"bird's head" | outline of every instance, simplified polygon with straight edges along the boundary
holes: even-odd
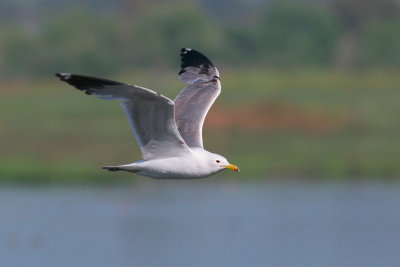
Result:
[[[213,167],[214,170],[221,171],[227,169],[234,170],[232,171],[238,172],[241,170],[235,165],[229,163],[227,159],[222,156],[216,154],[212,154],[214,155],[210,158],[210,163]]]

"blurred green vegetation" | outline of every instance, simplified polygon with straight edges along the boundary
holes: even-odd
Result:
[[[363,179],[398,179],[400,175],[399,105],[400,29],[399,3],[393,0],[263,1],[230,1],[229,5],[220,0],[184,1],[177,0],[153,1],[50,1],[46,0],[18,1],[4,0],[0,12],[0,151],[0,182],[58,183],[83,182],[118,182],[131,180],[134,175],[126,173],[111,174],[100,169],[104,165],[128,163],[140,159],[140,151],[133,137],[123,111],[116,102],[86,97],[59,81],[53,76],[55,72],[70,72],[98,76],[140,85],[157,90],[173,99],[184,85],[177,80],[180,47],[192,47],[205,53],[220,69],[223,91],[206,120],[204,135],[206,148],[226,156],[243,170],[238,174],[224,172],[220,175],[240,179],[323,179],[340,180]]]
[[[400,68],[400,4],[394,0],[374,0],[362,1],[356,0],[304,1],[270,1],[265,3],[256,1],[232,1],[229,5],[218,3],[213,4],[207,0],[199,1],[116,1],[112,3],[101,2],[94,4],[89,1],[60,1],[59,5],[52,6],[45,0],[26,1],[5,1],[11,13],[9,15],[3,8],[0,32],[0,78],[28,78],[45,76],[57,70],[70,70],[100,75],[117,74],[128,69],[177,67],[176,54],[181,47],[194,47],[204,52],[223,66],[233,65],[245,68],[257,66],[283,69],[311,67],[338,68]]]
[[[398,88],[400,77],[394,72],[367,72],[349,73],[320,71],[306,72],[272,72],[265,74],[261,70],[244,72],[225,72],[222,76],[223,92],[206,119],[204,135],[206,148],[227,156],[230,161],[241,166],[240,174],[225,172],[219,176],[228,175],[232,178],[243,179],[255,178],[262,179],[397,179],[400,174],[400,144],[399,140],[400,128],[398,123],[400,92]],[[0,176],[2,181],[13,182],[113,182],[132,179],[132,174],[124,173],[111,174],[100,169],[104,165],[126,163],[140,159],[140,152],[131,132],[124,114],[117,101],[105,101],[84,95],[54,78],[35,82],[14,82],[2,84],[2,88],[13,89],[1,92],[0,98],[1,116],[0,148],[7,153],[0,154]],[[178,82],[174,73],[166,73],[153,80],[153,74],[128,73],[115,78],[129,82],[134,81],[159,91],[172,98],[178,93],[183,84]],[[242,112],[256,120],[253,124],[242,118]]]

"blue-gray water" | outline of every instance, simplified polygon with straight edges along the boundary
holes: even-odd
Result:
[[[0,187],[0,266],[146,266],[325,266],[400,266],[400,187],[393,185],[285,185],[260,184],[248,185],[232,183],[212,183],[197,181],[155,181],[146,179],[140,183],[123,187],[104,187],[32,188]]]

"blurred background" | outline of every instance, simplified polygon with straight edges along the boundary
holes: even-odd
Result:
[[[0,266],[379,266],[395,266],[400,260],[394,249],[400,247],[399,179],[400,175],[400,74],[400,2],[396,0],[300,0],[269,1],[253,0],[150,1],[0,0],[0,165]],[[122,109],[116,101],[103,101],[83,95],[54,77],[55,72],[71,72],[101,77],[151,88],[173,99],[185,85],[178,80],[179,50],[183,47],[195,48],[208,56],[220,71],[223,91],[206,118],[203,135],[206,149],[224,155],[241,169],[240,173],[227,172],[199,181],[160,181],[125,173],[110,173],[100,170],[101,166],[133,162],[140,159],[140,153]]]

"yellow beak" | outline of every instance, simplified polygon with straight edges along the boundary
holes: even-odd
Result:
[[[221,165],[221,167],[226,167],[224,168],[230,169],[234,171],[239,172],[240,170],[237,166],[233,164],[228,164],[230,165]]]

